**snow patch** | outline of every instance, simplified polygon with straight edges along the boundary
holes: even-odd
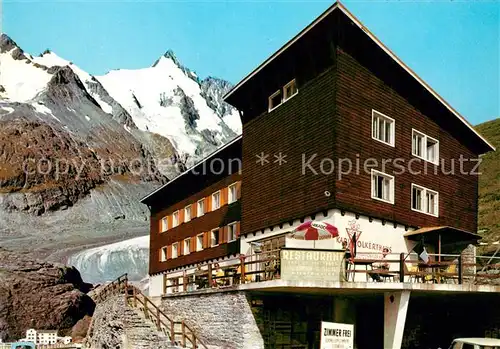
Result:
[[[37,112],[45,114],[52,114],[52,110],[45,106],[45,105],[38,103],[32,103],[31,105],[34,107]]]
[[[44,105],[39,103],[33,103],[31,104],[35,109],[36,111],[40,113],[49,115],[59,122],[61,122],[61,120],[55,116],[52,112],[53,111]]]
[[[14,112],[14,108],[2,106],[1,109],[2,109],[8,112],[9,113],[10,113]]]
[[[19,102],[25,102],[33,98],[46,87],[52,75],[40,68],[35,67],[31,62],[27,63],[27,60],[16,60],[10,55],[16,48],[12,49],[14,50],[0,54],[0,70],[1,84],[6,90],[6,96],[9,100]]]

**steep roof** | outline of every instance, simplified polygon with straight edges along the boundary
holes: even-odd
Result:
[[[473,126],[435,91],[388,48],[372,33],[351,13],[346,9],[344,5],[339,2],[336,2],[325,11],[310,24],[301,31],[277,51],[268,58],[249,74],[245,77],[228,92],[224,97],[226,101],[264,68],[288,49],[309,32],[313,28],[335,11],[338,11],[347,17],[356,25],[394,61],[398,64],[447,109],[461,122],[470,130],[471,134],[477,137],[479,141],[483,143],[486,149],[494,151],[495,147],[491,144],[473,128]]]

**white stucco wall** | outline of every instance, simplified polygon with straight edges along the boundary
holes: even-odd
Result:
[[[162,295],[163,293],[163,274],[158,274],[156,275],[150,275],[149,278],[149,296],[152,297],[157,297]]]
[[[329,210],[326,216],[321,213],[316,215],[314,219],[316,221],[326,222],[335,226],[339,232],[339,237],[331,239],[316,241],[304,241],[286,237],[285,247],[309,249],[342,249],[342,240],[348,240],[347,228],[352,228],[353,223],[358,231],[357,252],[356,258],[361,259],[377,259],[382,257],[382,252],[383,248],[388,248],[390,255],[386,259],[395,259],[399,257],[395,254],[407,253],[411,250],[415,243],[404,238],[406,231],[403,225],[394,226],[392,222],[387,222],[383,225],[381,220],[374,219],[370,222],[369,218],[365,216],[360,216],[356,217],[355,213],[346,212],[343,216],[339,210]],[[301,224],[300,220],[296,220],[291,225],[286,222],[281,229],[278,225],[272,230],[267,228],[254,234],[249,234],[241,237],[241,253],[248,255],[253,253],[251,243],[292,231]],[[357,273],[355,281],[366,281],[366,276],[362,273]],[[395,263],[390,265],[392,270],[397,270],[399,266]],[[305,221],[313,219],[310,217],[305,217]]]

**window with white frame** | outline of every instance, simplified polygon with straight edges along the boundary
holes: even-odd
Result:
[[[228,225],[227,234],[227,241],[229,242],[233,241],[237,239],[237,231],[236,227],[237,227],[236,223],[232,223]]]
[[[189,205],[185,207],[184,212],[184,222],[189,222],[191,219],[191,205]]]
[[[268,110],[270,111],[274,109],[279,106],[282,102],[281,90],[279,90],[277,91],[269,97],[268,106]]]
[[[220,191],[218,191],[214,193],[212,195],[212,211],[220,208]]]
[[[200,234],[198,234],[196,238],[196,251],[202,251],[203,249],[203,242],[204,234],[202,233]]]
[[[177,244],[177,242],[173,244],[172,245],[172,258],[177,258],[179,254],[178,242]]]
[[[204,215],[205,211],[205,203],[204,199],[202,199],[197,202],[197,217],[200,217]]]
[[[161,220],[160,227],[160,231],[163,232],[167,231],[168,229],[168,217],[163,217]]]
[[[373,170],[371,171],[372,189],[372,198],[393,204],[394,202],[394,176],[389,175],[379,171]]]
[[[395,144],[395,120],[375,110],[372,110],[372,138],[392,146],[396,145]]]
[[[167,259],[167,253],[168,249],[166,245],[165,247],[162,247],[160,251],[160,260],[161,262],[165,262]]]
[[[191,248],[191,238],[188,238],[184,240],[184,246],[183,251],[185,256],[186,255],[190,254]]]
[[[412,134],[412,153],[413,155],[433,163],[435,164],[439,164],[439,141],[433,138],[428,136],[423,133],[413,129]]]
[[[215,229],[211,231],[211,247],[217,246],[219,244],[220,240],[220,234],[219,236],[220,231],[219,229]]]
[[[438,217],[439,213],[439,196],[438,192],[434,191],[418,185],[412,183],[412,210],[431,215]]]
[[[236,201],[237,201],[237,184],[235,183],[228,187],[228,203],[230,204]]]
[[[175,211],[173,214],[172,223],[172,227],[177,227],[179,224],[179,211]]]
[[[294,79],[284,86],[283,91],[284,94],[283,101],[285,101],[296,95],[298,92],[298,91],[295,78]]]

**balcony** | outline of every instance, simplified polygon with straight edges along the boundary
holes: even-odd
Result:
[[[404,289],[417,291],[438,292],[442,291],[455,292],[500,292],[500,257],[482,256],[465,256],[458,254],[428,254],[425,261],[415,253],[390,253],[383,255],[379,253],[363,253],[354,258],[349,258],[345,251],[333,250],[303,249],[282,248],[278,250],[269,251],[213,263],[209,263],[164,274],[164,294],[232,290],[241,290],[284,291],[292,289],[311,288],[329,292],[336,289],[347,290],[399,290]]]

